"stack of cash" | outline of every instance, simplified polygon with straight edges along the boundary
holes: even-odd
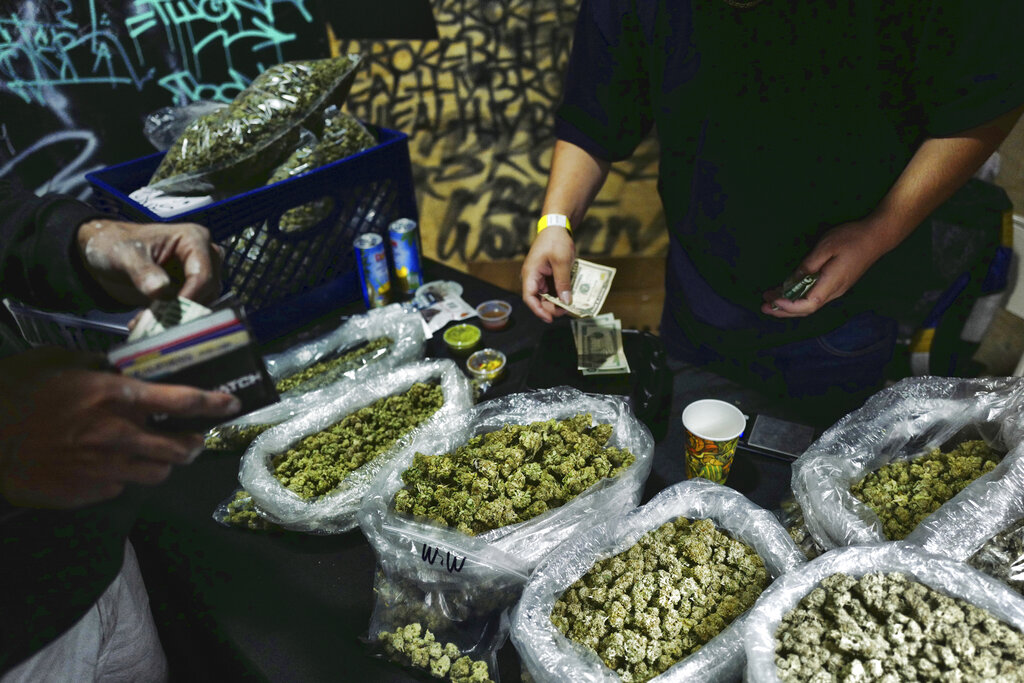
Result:
[[[621,322],[612,313],[608,313],[588,318],[575,319],[571,321],[573,334],[577,351],[578,369],[584,376],[629,373],[630,370],[623,346]]]
[[[573,264],[571,275],[572,304],[566,304],[545,292],[542,296],[547,300],[568,311],[574,318],[571,322],[578,358],[578,368],[583,375],[617,374],[630,372],[623,346],[621,322],[612,313],[600,314],[616,271],[613,267],[578,259]]]

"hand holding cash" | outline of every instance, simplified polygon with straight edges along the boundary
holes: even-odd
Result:
[[[623,348],[621,323],[612,313],[600,314],[616,271],[613,267],[598,264],[576,258],[571,271],[572,304],[566,304],[547,293],[541,294],[545,299],[564,309],[577,319],[571,321],[572,329],[578,357],[578,369],[584,376],[629,373],[630,369]]]
[[[547,293],[540,294],[544,299],[567,311],[575,317],[584,318],[597,316],[600,312],[611,286],[616,270],[612,267],[590,262],[582,259],[576,259],[571,269],[571,292],[572,300],[571,304],[566,304],[559,299]]]

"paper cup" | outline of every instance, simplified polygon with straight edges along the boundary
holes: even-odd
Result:
[[[733,460],[739,438],[745,429],[746,417],[737,407],[724,401],[712,399],[703,399],[690,404],[682,411],[682,422],[687,434],[687,441],[685,454],[687,478],[701,477],[717,483],[725,483]]]

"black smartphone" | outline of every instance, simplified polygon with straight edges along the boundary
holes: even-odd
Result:
[[[758,454],[790,461],[794,460],[804,453],[818,435],[814,427],[758,413],[750,420],[748,429],[740,441],[741,446]]]

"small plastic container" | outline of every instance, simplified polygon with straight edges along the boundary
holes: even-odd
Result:
[[[476,307],[476,311],[484,328],[493,331],[501,330],[507,326],[512,309],[512,306],[507,301],[496,299],[483,302]]]
[[[475,352],[467,359],[466,366],[474,379],[494,382],[502,376],[506,368],[507,360],[504,352],[491,348],[486,348]]]
[[[472,351],[479,343],[482,334],[480,328],[475,325],[466,323],[462,323],[451,327],[446,330],[443,335],[444,341],[452,352],[459,355],[465,355]]]

